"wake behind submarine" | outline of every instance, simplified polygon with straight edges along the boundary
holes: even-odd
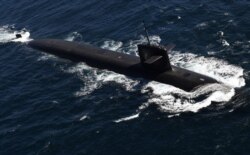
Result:
[[[146,34],[148,40],[148,44],[138,44],[138,51],[139,57],[133,55],[125,54],[109,50],[99,48],[86,44],[66,41],[54,39],[50,39],[34,40],[29,42],[28,45],[33,48],[48,53],[55,55],[62,58],[68,59],[75,62],[84,62],[90,66],[95,67],[102,69],[106,69],[122,74],[134,77],[142,77],[148,79],[175,86],[186,91],[191,91],[200,86],[211,83],[218,83],[216,80],[210,77],[191,71],[172,65],[171,64],[168,56],[168,52],[174,48],[174,45],[160,46],[162,45],[151,45],[149,40],[148,35],[146,28],[145,27]]]

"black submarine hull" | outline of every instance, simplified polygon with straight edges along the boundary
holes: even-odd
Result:
[[[186,91],[190,91],[199,86],[210,83],[218,83],[215,79],[209,77],[198,73],[174,66],[172,64],[172,70],[165,71],[159,72],[145,68],[141,63],[139,57],[108,50],[99,48],[86,44],[53,39],[44,39],[42,40],[34,40],[29,42],[28,45],[33,48],[48,53],[55,55],[59,57],[68,59],[72,61],[79,62],[84,62],[90,66],[110,70],[122,74],[135,77],[141,77],[152,80],[167,84],[169,84],[182,89]]]

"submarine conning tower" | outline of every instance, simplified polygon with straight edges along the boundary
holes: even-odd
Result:
[[[148,70],[154,72],[158,72],[171,71],[172,69],[168,54],[168,53],[176,46],[172,44],[165,46],[158,45],[144,44],[139,44],[138,47],[138,52],[140,59],[142,65]]]

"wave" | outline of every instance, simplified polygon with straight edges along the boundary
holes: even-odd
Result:
[[[14,25],[4,25],[6,26],[1,26],[0,29],[0,43],[17,42],[27,42],[33,39],[30,38],[30,32],[25,28],[24,28],[20,30],[16,30]],[[16,34],[20,34],[23,36],[20,38],[16,38]]]
[[[226,104],[235,94],[235,88],[239,88],[245,86],[245,80],[243,77],[243,70],[241,67],[230,64],[228,62],[212,57],[199,56],[191,53],[183,53],[179,51],[172,51],[169,55],[172,64],[187,69],[212,77],[222,83],[218,84],[211,84],[205,85],[191,92],[187,92],[173,86],[152,81],[145,82],[142,88],[135,87],[144,79],[132,78],[106,70],[101,70],[96,68],[90,67],[84,63],[78,63],[72,67],[64,69],[65,72],[75,74],[86,84],[78,91],[74,93],[77,96],[82,96],[90,94],[95,90],[99,88],[104,84],[112,81],[124,87],[128,91],[137,91],[139,90],[143,94],[150,89],[152,92],[147,102],[141,104],[136,111],[139,113],[144,110],[152,104],[156,104],[160,111],[168,113],[170,117],[179,115],[184,112],[199,112],[200,110],[209,106],[213,103],[221,102]],[[137,44],[146,42],[146,38],[142,36],[137,40],[133,40],[125,42],[110,40],[104,41],[102,48],[113,50],[124,53],[137,55],[136,51],[137,49]],[[150,36],[150,40],[155,44],[159,44],[162,39],[158,36]],[[130,120],[130,118],[138,118],[133,116],[119,119],[114,122],[118,122]]]
[[[118,123],[131,120],[135,119],[139,117],[139,113],[132,115],[127,117],[121,118],[114,121],[116,123]]]
[[[68,35],[67,36],[65,39],[67,41],[82,41],[82,37],[83,38],[81,34],[77,32],[73,32]]]

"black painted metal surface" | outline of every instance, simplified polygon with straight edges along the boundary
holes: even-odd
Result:
[[[60,40],[52,39],[46,39],[42,40],[35,40],[31,41],[28,45],[33,48],[64,58],[74,61],[78,62],[82,61],[93,67],[101,68],[102,69],[106,69],[122,74],[135,77],[141,77],[152,80],[172,85],[187,91],[190,91],[199,86],[210,83],[214,83],[218,82],[214,79],[198,73],[174,66],[172,64],[172,70],[161,71],[161,72],[149,69],[142,65],[139,57],[131,55],[116,52],[95,47],[85,44]]]

